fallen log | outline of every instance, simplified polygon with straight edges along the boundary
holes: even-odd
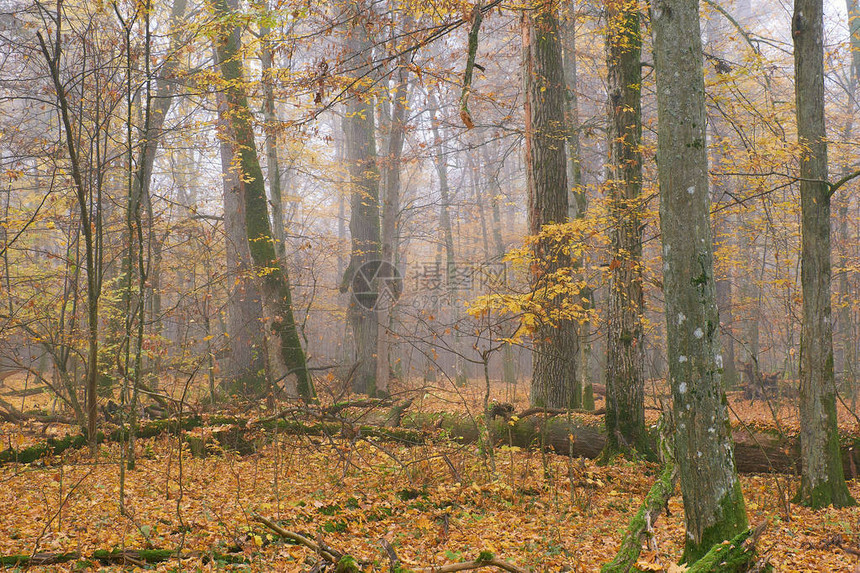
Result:
[[[566,454],[569,450],[569,435],[573,438],[573,456],[595,458],[602,452],[605,442],[605,430],[601,419],[593,416],[574,414],[569,424],[566,417],[548,418],[536,415],[514,421],[497,419],[491,422],[493,434],[501,443],[526,448],[542,445],[557,452]],[[790,434],[780,435],[776,430],[760,429],[735,424],[733,428],[735,463],[739,473],[800,473],[800,457],[799,436]],[[478,438],[477,428],[472,418],[464,415],[415,413],[405,415],[401,425],[405,428],[419,428],[436,427],[452,438],[466,442],[476,442]],[[842,434],[841,439],[841,449],[846,478],[857,478],[860,465],[860,434]],[[656,447],[656,431],[651,432],[652,447]]]
[[[56,564],[66,563],[70,561],[79,559],[79,554],[74,552],[68,553],[38,553],[31,555],[20,555],[0,556],[0,566],[7,567],[44,566]]]
[[[223,447],[245,454],[256,450],[256,442],[250,436],[262,429],[275,429],[286,434],[340,436],[351,439],[357,436],[390,440],[412,445],[422,444],[429,440],[447,437],[461,443],[478,443],[479,433],[474,418],[464,414],[405,412],[399,418],[397,427],[385,426],[391,418],[386,410],[371,415],[366,412],[350,418],[345,411],[339,421],[321,421],[314,419],[313,413],[306,411],[290,419],[283,417],[252,421],[246,418],[228,416],[194,417],[183,418],[181,429],[176,420],[161,420],[142,424],[136,433],[139,438],[153,437],[165,433],[176,434],[204,426],[221,426],[211,437]],[[605,431],[601,418],[590,414],[574,414],[569,418],[534,414],[522,419],[494,419],[489,422],[497,443],[526,448],[542,446],[560,453],[593,459],[600,455],[605,443]],[[792,435],[781,435],[774,430],[736,426],[733,430],[736,468],[742,473],[798,473],[800,469],[799,437]],[[0,452],[0,464],[13,462],[30,463],[48,454],[58,455],[67,449],[84,447],[87,443],[86,437],[82,434],[55,439],[20,450],[10,448]],[[843,461],[846,477],[857,477],[860,464],[860,436],[852,434],[841,436]],[[117,441],[125,438],[125,430],[119,428],[107,434],[99,433],[98,442]],[[195,453],[205,453],[208,444],[203,442],[195,446]],[[656,448],[656,435],[651,435],[652,443]],[[572,436],[572,449],[569,442]]]
[[[111,551],[99,550],[93,552],[91,559],[104,563],[127,564],[135,565],[160,563],[175,558],[183,559],[194,558],[200,558],[205,562],[218,562],[234,564],[248,563],[247,559],[241,554],[235,555],[231,554],[199,552],[178,553],[174,550],[148,549],[137,550],[133,549],[116,549]]]
[[[18,567],[43,566],[66,563],[70,561],[97,561],[107,564],[128,564],[141,566],[162,562],[174,558],[184,559],[197,557],[202,559],[204,563],[213,561],[234,564],[248,563],[247,559],[241,554],[232,554],[201,552],[178,553],[174,550],[145,549],[141,550],[128,549],[124,550],[96,550],[87,558],[76,552],[60,553],[39,552],[33,555],[20,555],[0,556],[0,567]]]
[[[304,435],[325,435],[352,438],[359,434],[363,436],[398,441],[409,444],[424,443],[427,436],[420,430],[392,427],[370,424],[354,424],[347,422],[323,422],[276,419],[253,421],[246,418],[225,416],[216,416],[205,419],[197,416],[182,419],[181,425],[175,420],[158,420],[139,425],[135,437],[144,439],[165,434],[174,435],[204,427],[215,427],[219,429],[212,432],[211,440],[218,443],[221,447],[246,455],[256,450],[255,441],[245,436],[256,431],[277,429],[285,434]],[[57,456],[70,449],[80,449],[88,444],[85,433],[57,438],[50,437],[44,442],[18,450],[11,447],[0,452],[0,465],[8,463],[32,463],[48,455]],[[207,440],[185,434],[184,438],[194,455],[202,455],[210,450]],[[116,442],[126,439],[127,431],[121,427],[108,433],[98,432],[97,443]]]

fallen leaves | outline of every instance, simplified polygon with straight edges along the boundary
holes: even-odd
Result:
[[[126,472],[125,496],[127,516],[119,514],[119,447],[104,446],[95,464],[84,451],[69,452],[64,459],[47,459],[29,466],[11,464],[0,468],[0,546],[5,554],[31,554],[35,551],[90,553],[100,550],[183,547],[183,554],[236,551],[250,561],[245,570],[308,571],[317,557],[308,548],[285,543],[250,518],[255,514],[265,515],[288,528],[351,553],[371,571],[386,571],[388,564],[378,540],[387,539],[408,566],[429,567],[474,558],[483,550],[536,571],[595,571],[614,556],[624,530],[654,479],[655,467],[621,461],[605,467],[577,459],[571,467],[568,457],[515,448],[500,448],[496,456],[497,474],[490,473],[476,446],[440,442],[413,447],[333,437],[311,442],[302,436],[279,436],[278,442],[244,458],[228,452],[196,459],[177,447],[176,437],[137,441],[137,469]],[[789,493],[798,486],[791,476],[741,476],[751,520],[769,519],[773,522],[760,541],[778,571],[854,571],[857,558],[830,543],[837,536],[857,548],[860,516],[857,509],[812,511],[790,504],[792,521],[787,521],[774,479]],[[682,573],[687,569],[677,564],[684,538],[682,501],[678,494],[669,502],[670,514],[653,527],[658,550],[641,554],[640,570]],[[424,409],[442,404],[452,410],[450,397],[431,394],[420,400]],[[182,569],[216,569],[201,558],[187,557],[181,562]],[[0,441],[7,442],[23,434],[19,426],[2,425]],[[175,560],[151,566],[165,572],[181,564]],[[851,482],[852,494],[860,497],[860,483]],[[70,487],[91,472],[70,495]],[[471,396],[462,402],[474,408]],[[523,397],[509,400],[522,406]],[[462,480],[455,481],[452,465]],[[227,570],[241,566],[225,564]]]

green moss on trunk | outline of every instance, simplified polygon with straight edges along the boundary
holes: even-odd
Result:
[[[740,483],[736,480],[734,489],[727,493],[719,503],[720,509],[717,522],[704,530],[700,541],[697,543],[688,536],[686,542],[682,562],[690,563],[699,561],[716,546],[729,539],[733,539],[746,529],[748,524]]]
[[[221,72],[227,83],[225,94],[229,107],[229,119],[239,158],[239,180],[244,192],[245,216],[250,253],[258,275],[261,279],[264,307],[271,315],[265,336],[279,342],[280,359],[287,372],[269,372],[272,384],[282,383],[287,376],[295,376],[297,395],[307,400],[315,399],[315,392],[299,337],[292,306],[290,283],[287,270],[277,256],[271,225],[269,219],[265,184],[256,147],[252,116],[243,82],[243,71],[240,36],[237,29],[230,28],[227,32],[216,36],[216,46]],[[229,21],[233,11],[226,0],[214,0],[212,4],[217,15]]]
[[[686,573],[741,573],[749,570],[754,563],[756,557],[755,544],[749,538],[757,533],[754,529],[747,529],[730,540],[714,546],[705,555],[690,566]],[[770,565],[766,565],[764,571],[772,570]]]
[[[647,533],[647,526],[654,523],[657,517],[665,508],[674,490],[675,480],[675,472],[674,463],[666,465],[659,477],[648,493],[639,510],[630,523],[622,541],[621,547],[613,561],[604,565],[601,569],[601,573],[626,573],[631,570],[640,555],[643,538]]]

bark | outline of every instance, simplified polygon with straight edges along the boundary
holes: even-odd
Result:
[[[499,203],[503,195],[498,175],[498,169],[494,169],[487,149],[489,145],[482,145],[483,168],[487,171],[485,176],[490,182],[490,204],[492,219],[491,225],[493,249],[495,260],[502,261],[506,251],[501,231],[502,225],[500,207]],[[505,343],[502,349],[502,379],[507,384],[515,384],[517,380],[517,371],[514,356],[514,350],[511,344]]]
[[[568,185],[564,144],[567,134],[564,114],[565,104],[565,87],[559,34],[555,13],[558,6],[551,0],[541,0],[523,14],[523,69],[525,97],[525,156],[527,180],[529,233],[537,236],[545,224],[565,222],[568,216]],[[582,395],[581,385],[577,376],[578,330],[575,322],[563,320],[537,327],[534,336],[534,353],[530,400],[534,406],[580,408]],[[539,262],[541,276],[546,276],[561,268],[572,267],[570,257],[544,244],[536,244],[535,255]],[[548,287],[534,274],[532,288],[536,290]]]
[[[440,110],[440,100],[436,99],[431,92],[429,96],[429,103],[433,110],[433,114],[431,118],[431,129],[434,141],[435,156],[434,161],[439,181],[440,201],[439,221],[442,234],[442,242],[445,252],[445,265],[446,287],[448,291],[448,301],[451,312],[451,323],[454,327],[455,335],[454,351],[455,383],[459,386],[464,386],[467,379],[464,360],[461,354],[459,329],[457,327],[459,319],[457,310],[456,287],[453,283],[457,274],[456,259],[451,218],[451,194],[449,186],[447,158],[437,115]]]
[[[571,219],[585,217],[588,206],[588,192],[583,184],[582,161],[582,152],[579,134],[580,130],[580,121],[578,105],[578,81],[576,51],[576,2],[571,0],[562,7],[561,32],[562,52],[566,107],[565,111],[566,131],[567,174],[570,191],[568,213]],[[578,365],[579,383],[583,390],[583,408],[590,409],[594,408],[589,368],[591,356],[591,324],[586,322],[578,326],[580,355]],[[581,297],[590,300],[589,304],[593,307],[594,303],[593,291],[590,290]]]
[[[351,237],[351,257],[344,279],[344,284],[348,284],[365,263],[380,260],[379,174],[375,136],[374,112],[369,94],[357,91],[351,94],[343,122],[346,144],[346,153],[350,176],[351,192],[351,209],[349,226]],[[352,386],[354,391],[372,396],[377,393],[377,350],[379,323],[378,313],[370,308],[375,301],[367,301],[361,305],[354,292],[349,302],[347,314],[355,344],[355,357],[358,365],[354,371]],[[363,76],[371,56],[372,44],[357,4],[350,4],[352,16],[346,41],[346,52],[359,62],[353,73],[356,81]],[[376,284],[369,284],[372,291]]]
[[[852,397],[856,400],[857,339],[853,335],[855,328],[852,310],[852,293],[847,269],[851,255],[850,246],[857,243],[852,243],[849,228],[849,214],[850,196],[842,196],[839,202],[839,221],[841,245],[839,267],[844,270],[839,275],[840,310],[837,317],[837,323],[840,340],[840,352],[835,363],[838,372],[842,373],[843,388],[851,393]],[[853,136],[854,117],[857,107],[858,81],[860,81],[860,6],[856,0],[846,0],[849,34],[849,42],[851,53],[846,121],[843,131],[843,141],[850,141]],[[851,172],[850,156],[846,155],[842,169],[844,175]]]
[[[248,391],[258,392],[262,385],[261,374],[265,369],[264,356],[260,326],[263,322],[260,289],[251,275],[252,264],[245,218],[245,201],[238,175],[231,165],[235,153],[226,104],[223,100],[219,102],[220,128],[220,153],[222,172],[226,261],[228,290],[226,330],[228,337],[229,351],[226,366],[223,371],[223,383]]]
[[[642,280],[641,192],[642,188],[641,133],[641,43],[638,2],[626,0],[610,0],[606,3],[608,23],[607,28],[608,108],[609,124],[608,135],[609,159],[607,184],[609,197],[611,252],[607,324],[606,419],[608,432],[607,453],[646,453],[644,410],[644,331],[642,319],[645,310]]]
[[[395,73],[397,81],[391,105],[391,113],[387,141],[387,155],[383,164],[385,188],[382,204],[382,218],[381,245],[382,259],[397,269],[399,234],[402,153],[405,138],[406,108],[409,95],[408,88],[406,63],[405,58],[401,58],[400,65]],[[387,394],[391,367],[391,339],[392,309],[386,305],[379,314],[377,381],[377,388],[380,393]],[[389,105],[384,101],[381,105]]]
[[[703,61],[698,4],[695,0],[657,0],[652,13],[659,127],[657,156],[660,191],[660,221],[663,245],[665,303],[669,372],[676,432],[675,451],[684,503],[687,534],[683,561],[693,562],[703,556],[711,547],[744,531],[747,525],[744,503],[736,471],[725,395],[721,380],[722,360],[719,336],[719,319],[716,305],[710,227]]]
[[[800,148],[801,242],[801,273],[802,299],[800,411],[802,464],[801,482],[796,501],[815,508],[830,505],[844,507],[855,503],[847,488],[839,455],[839,439],[837,422],[833,354],[831,292],[830,187],[827,181],[828,173],[824,102],[823,30],[823,0],[795,0],[792,33],[795,45],[796,113]]]
[[[285,264],[286,249],[285,222],[283,206],[281,170],[277,144],[278,124],[278,118],[275,106],[273,67],[273,42],[270,28],[262,26],[260,30],[262,48],[260,55],[264,96],[263,113],[266,124],[266,134],[265,141],[270,201],[272,209],[272,228],[276,252],[280,261]]]
[[[561,23],[561,31],[563,66],[563,70],[565,82],[567,165],[567,175],[571,190],[569,202],[569,217],[575,218],[584,216],[587,208],[587,193],[583,185],[581,141],[579,136],[580,122],[578,103],[578,81],[576,51],[576,6],[574,0],[568,0],[563,8],[563,15]]]
[[[240,32],[240,28],[232,28],[219,33],[215,39],[219,65],[227,85],[224,91],[228,109],[228,115],[236,146],[237,157],[235,162],[244,203],[248,245],[260,284],[264,319],[264,340],[266,348],[267,372],[272,386],[281,384],[288,395],[311,399],[315,396],[293,313],[290,285],[287,272],[277,257],[269,216],[264,181],[257,151],[252,122],[252,117],[244,87]],[[236,8],[226,0],[213,0],[213,8],[219,17],[228,18]]]

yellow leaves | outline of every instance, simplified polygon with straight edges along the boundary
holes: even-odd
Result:
[[[602,278],[599,262],[591,258],[599,250],[592,247],[606,242],[601,229],[602,219],[590,212],[591,216],[562,223],[551,223],[543,226],[539,235],[527,237],[521,247],[510,250],[504,257],[515,269],[529,277],[530,288],[516,293],[510,292],[478,297],[469,304],[467,312],[477,319],[492,314],[519,317],[517,332],[507,341],[515,342],[543,327],[551,327],[563,321],[594,322],[597,318],[596,311],[591,308],[590,298],[581,294],[590,292]]]
[[[301,546],[288,546],[287,552],[291,558],[297,561],[304,558],[304,551]]]
[[[259,267],[256,272],[257,276],[262,277],[260,278],[270,275],[270,274],[280,272],[280,269],[277,267]]]
[[[651,563],[640,559],[636,562],[635,567],[642,571],[655,571],[662,572],[664,569],[662,565],[658,563]]]
[[[433,526],[433,524],[427,517],[427,516],[422,514],[419,518],[415,520],[415,525],[420,529],[426,531],[430,530]]]

